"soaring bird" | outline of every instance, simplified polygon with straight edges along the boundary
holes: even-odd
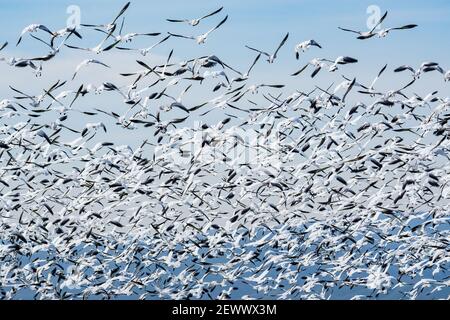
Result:
[[[297,61],[299,59],[300,53],[300,52],[304,52],[310,48],[311,46],[315,46],[319,48],[322,48],[320,44],[318,44],[315,40],[311,39],[312,40],[307,40],[300,43],[296,45],[294,49]]]
[[[86,59],[82,61],[82,62],[78,64],[72,77],[72,81],[75,78],[80,69],[87,66],[91,64],[96,64],[101,65],[105,67],[109,68],[111,67],[102,62],[98,60],[92,59]]]
[[[166,19],[167,21],[172,22],[177,22],[175,23],[181,22],[186,23],[192,26],[196,26],[197,25],[204,19],[212,16],[220,12],[223,8],[224,7],[220,7],[220,8],[214,11],[199,18],[191,19]]]
[[[186,36],[169,32],[169,35],[176,37],[190,39],[194,40],[198,43],[196,44],[204,44],[206,41],[209,34],[218,29],[221,25],[225,23],[228,18],[228,14],[220,23],[205,33],[198,36]]]
[[[420,67],[416,70],[410,66],[408,65],[403,65],[395,69],[394,72],[398,72],[409,71],[413,74],[413,78],[416,79],[420,78],[420,76],[424,73],[432,71],[438,71],[442,73],[443,71],[440,67],[438,63],[434,62],[423,62]]]
[[[374,32],[376,28],[378,28],[380,25],[385,19],[388,13],[388,11],[386,11],[376,24],[368,31],[357,31],[345,28],[339,27],[338,26],[339,29],[344,31],[353,33],[358,34],[357,39],[364,40],[364,39],[368,39],[376,35],[377,33]]]
[[[416,24],[410,24],[399,27],[395,27],[391,28],[383,29],[377,32],[378,37],[382,38],[387,36],[390,31],[395,30],[407,30],[415,28],[419,25]]]
[[[254,51],[258,52],[268,57],[267,61],[270,63],[273,63],[277,56],[278,51],[280,50],[282,46],[286,43],[287,39],[288,39],[289,33],[287,33],[280,43],[279,45],[273,54],[270,54],[266,52],[250,47],[246,45],[247,48]]]
[[[19,45],[21,41],[23,36],[27,33],[34,33],[38,31],[38,30],[42,30],[48,33],[53,36],[54,35],[53,32],[48,29],[45,25],[39,24],[31,24],[23,29],[20,35],[16,44],[17,47]]]
[[[104,24],[80,24],[81,26],[95,28],[103,28],[110,34],[112,34],[116,28],[116,22],[126,11],[130,5],[130,2],[127,2],[116,16],[111,22]]]

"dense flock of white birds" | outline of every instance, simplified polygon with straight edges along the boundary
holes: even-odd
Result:
[[[222,7],[197,19],[168,19],[168,24],[186,24],[186,34],[164,33],[121,33],[128,2],[112,22],[54,31],[39,23],[25,27],[16,45],[32,40],[52,50],[46,55],[26,58],[8,57],[8,44],[1,45],[0,59],[10,65],[10,73],[21,67],[41,77],[62,50],[98,52],[97,58],[82,60],[73,73],[39,92],[32,92],[11,86],[12,96],[0,101],[0,298],[6,299],[32,298],[43,299],[114,298],[169,299],[251,299],[406,298],[449,298],[449,292],[450,128],[450,99],[434,92],[422,98],[408,90],[421,85],[421,75],[430,72],[448,82],[450,75],[438,62],[424,62],[418,69],[402,65],[393,71],[412,73],[411,81],[385,92],[377,89],[388,69],[384,66],[372,83],[362,83],[356,78],[348,78],[337,85],[308,92],[283,92],[284,84],[250,84],[252,69],[278,62],[277,53],[287,48],[288,33],[268,52],[248,46],[250,69],[240,72],[216,55],[203,56],[173,64],[172,51],[163,65],[152,65],[146,60],[154,47],[168,45],[169,41],[193,41],[203,46],[208,37],[220,37],[220,27],[228,20]],[[107,69],[112,67],[101,60],[107,50],[125,55],[138,50],[143,57],[122,76],[127,85],[120,85],[105,78],[101,83],[72,87],[71,82],[87,68]],[[359,61],[348,55],[334,59],[316,58],[288,77],[308,77],[305,70],[310,69],[314,78],[322,70],[332,72]],[[114,135],[99,137],[114,127],[146,132],[138,147],[116,144]],[[213,84],[214,100],[183,103],[191,87]],[[341,28],[358,34],[358,41],[376,41],[372,37],[384,37],[391,31],[413,29],[416,25],[377,30],[387,14],[368,33]],[[324,45],[312,40],[300,41],[289,57],[301,61],[304,50],[319,52]],[[94,48],[83,47],[83,29],[94,29],[105,38]],[[93,96],[115,97],[117,105],[92,106],[88,99]],[[131,47],[134,37],[145,37],[154,45],[143,49]],[[217,122],[186,125],[191,120],[201,120],[209,113],[218,113]],[[69,119],[78,117],[85,123],[68,126]],[[208,23],[215,26],[203,34],[197,30]],[[101,114],[103,121],[93,121]],[[264,103],[253,101],[259,96]]]

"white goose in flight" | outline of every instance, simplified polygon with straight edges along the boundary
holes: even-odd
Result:
[[[81,63],[77,65],[75,72],[73,75],[72,80],[75,78],[80,69],[87,66],[91,64],[98,64],[108,68],[110,68],[109,66],[102,62],[98,60],[92,59],[85,59],[85,60],[81,62]]]
[[[82,37],[80,33],[76,30],[76,27],[67,27],[54,32],[53,32],[50,44],[53,48],[54,42],[54,41],[56,38],[65,36],[73,33],[76,36],[80,39],[82,39]]]
[[[421,74],[424,73],[432,71],[438,71],[442,73],[441,69],[438,63],[434,62],[423,62],[420,67],[416,70],[415,69],[408,65],[403,65],[395,69],[394,72],[402,72],[406,70],[410,71],[413,75],[413,78],[416,79],[420,78]]]
[[[85,27],[100,28],[105,28],[107,32],[113,33],[112,32],[115,30],[116,26],[116,22],[125,12],[128,8],[130,4],[130,2],[127,2],[123,8],[121,10],[118,15],[114,18],[112,22],[104,24],[80,24],[80,25]]]
[[[195,40],[197,43],[198,44],[204,44],[206,41],[209,34],[217,29],[227,20],[228,16],[228,14],[219,24],[205,33],[198,36],[187,36],[176,34],[170,33],[169,31],[169,35],[182,38]]]
[[[220,7],[220,8],[214,11],[199,18],[191,19],[167,19],[165,20],[171,22],[180,23],[178,22],[186,23],[192,26],[197,26],[200,22],[200,21],[204,19],[212,16],[220,12],[223,8],[224,7]]]
[[[350,29],[339,27],[337,28],[344,31],[353,33],[358,34],[357,39],[364,40],[364,39],[368,39],[376,35],[377,33],[374,32],[376,28],[378,28],[382,22],[383,22],[386,17],[388,13],[388,11],[387,10],[384,14],[376,24],[368,31],[357,31]]]
[[[300,52],[304,52],[310,48],[311,46],[315,46],[319,48],[322,48],[320,44],[315,41],[316,40],[310,39],[312,40],[307,40],[300,43],[295,46],[294,50],[296,55],[296,59],[298,60],[300,55]]]
[[[131,50],[138,51],[141,55],[145,56],[154,48],[164,42],[168,40],[171,36],[172,35],[169,35],[165,37],[151,46],[146,48],[137,49],[133,48],[121,47],[117,47],[117,49],[122,50]]]
[[[53,37],[53,32],[48,29],[45,25],[39,24],[31,24],[23,29],[16,44],[17,47],[20,43],[23,37],[26,33],[34,33],[38,31],[38,30],[42,30],[52,35]]]
[[[273,63],[277,56],[277,54],[278,52],[288,39],[289,33],[287,33],[280,43],[278,47],[273,54],[270,54],[266,52],[250,47],[246,45],[247,48],[251,50],[255,51],[267,56],[268,57],[267,61],[270,63]]]

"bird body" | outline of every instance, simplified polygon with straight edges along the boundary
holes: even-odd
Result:
[[[300,43],[295,46],[294,50],[296,55],[296,59],[298,60],[300,55],[300,52],[304,52],[310,48],[311,46],[315,46],[319,48],[322,48],[316,41],[311,39],[312,40],[307,40]]]

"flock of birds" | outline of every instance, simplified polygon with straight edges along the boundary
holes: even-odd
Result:
[[[407,65],[396,68],[394,72],[412,72],[411,81],[386,92],[378,86],[388,66],[382,68],[371,84],[347,76],[336,86],[283,93],[284,84],[250,84],[252,70],[266,62],[275,64],[289,37],[287,33],[273,52],[247,46],[253,64],[243,73],[213,54],[173,63],[171,50],[164,64],[152,65],[143,58],[136,61],[141,70],[121,74],[126,85],[107,81],[73,87],[72,81],[87,68],[107,69],[112,67],[101,60],[105,52],[113,50],[126,55],[133,50],[146,57],[156,47],[178,38],[204,44],[208,37],[216,36],[229,17],[225,14],[213,28],[197,36],[172,33],[122,33],[128,2],[110,23],[83,24],[83,30],[69,27],[54,31],[41,24],[32,24],[22,31],[16,45],[32,40],[51,49],[48,54],[32,58],[0,57],[12,68],[28,68],[39,78],[63,50],[98,53],[98,58],[82,60],[71,75],[36,94],[11,86],[12,97],[0,101],[1,123],[0,132],[0,298],[5,299],[33,298],[42,299],[136,298],[145,299],[252,299],[407,298],[449,298],[450,122],[450,99],[433,92],[423,98],[406,90],[420,84],[422,74],[433,72],[450,81],[450,73],[435,62],[425,62],[417,69]],[[332,72],[359,61],[347,55],[333,59],[315,58],[288,77],[300,77],[309,66],[314,77],[322,70]],[[369,32],[339,28],[364,40],[418,27],[413,24],[379,30],[388,13]],[[115,143],[111,127],[145,132],[137,148]],[[167,19],[168,24],[202,25],[222,14],[223,7],[196,19]],[[184,102],[192,86],[212,91],[216,98],[195,103]],[[293,52],[299,61],[306,50],[320,50],[323,46],[311,38],[296,45]],[[94,48],[77,45],[87,28],[103,38]],[[117,104],[93,107],[87,102],[93,95],[115,97]],[[129,47],[135,37],[158,39],[146,49]],[[189,120],[204,119],[211,111],[220,115],[217,122],[187,125]],[[72,117],[86,120],[81,126],[67,125]],[[0,47],[0,55],[6,53],[7,42]]]

